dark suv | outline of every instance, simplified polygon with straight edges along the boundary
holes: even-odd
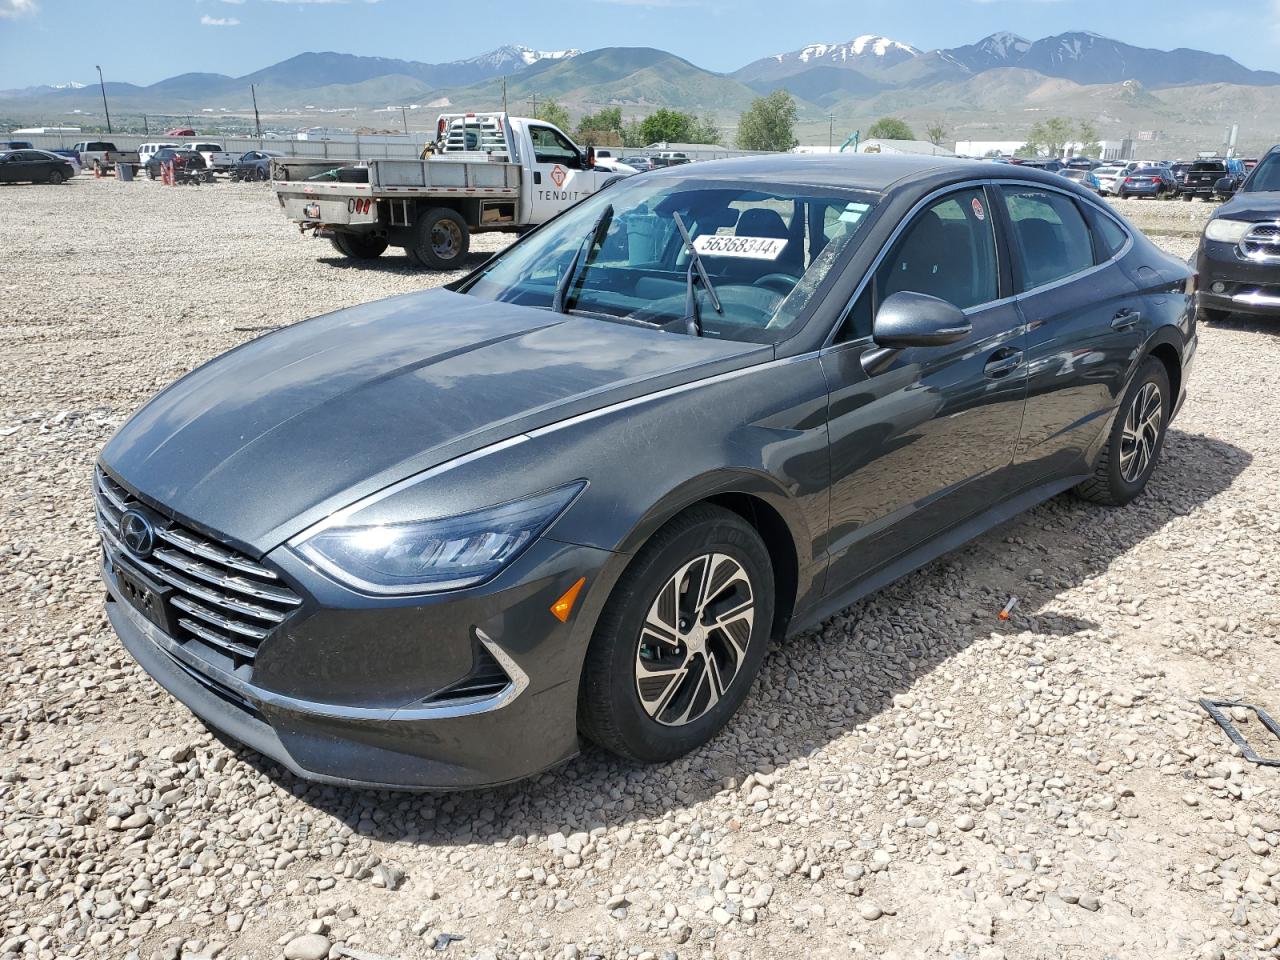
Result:
[[[1233,197],[1217,209],[1207,224],[1198,252],[1199,312],[1201,319],[1209,321],[1223,320],[1230,311],[1259,316],[1280,317],[1280,149],[1279,145],[1270,150],[1247,177]]]

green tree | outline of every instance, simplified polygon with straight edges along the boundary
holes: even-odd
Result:
[[[623,122],[620,107],[603,108],[596,113],[586,115],[579,121],[576,131],[577,139],[581,142],[586,142],[592,139],[591,134],[617,133],[620,137],[623,133]]]
[[[645,145],[662,142],[689,142],[695,121],[693,115],[665,108],[661,108],[640,121],[640,131]]]
[[[643,133],[642,126],[639,120],[632,119],[625,122],[622,130],[623,146],[630,148],[634,148],[647,146],[648,141],[645,140]]]
[[[904,120],[896,117],[886,116],[875,121],[867,132],[866,139],[911,140],[916,140],[914,132]]]
[[[1091,121],[1083,120],[1077,123],[1075,139],[1080,144],[1078,155],[1093,157],[1098,157],[1102,152],[1097,128]]]
[[[1060,117],[1050,117],[1033,125],[1027,136],[1026,149],[1032,151],[1031,155],[1044,154],[1053,157],[1062,156],[1066,145],[1072,138],[1073,126],[1067,119]]]
[[[568,111],[555,100],[548,99],[540,102],[534,114],[535,118],[551,124],[565,131],[571,130],[571,123]]]
[[[696,118],[689,135],[688,142],[702,144],[718,144],[721,138],[722,132],[712,116],[707,116],[700,118]]]
[[[948,137],[948,130],[945,124],[940,121],[936,121],[929,124],[926,128],[926,135],[930,143],[936,146],[940,145],[944,139]]]
[[[764,97],[756,98],[740,118],[737,137],[738,146],[743,149],[773,151],[787,151],[796,146],[795,126],[799,117],[795,101],[786,90],[779,89]]]

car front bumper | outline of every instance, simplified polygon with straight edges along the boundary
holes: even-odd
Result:
[[[386,610],[374,603],[363,609],[317,608],[310,598],[299,616],[264,641],[250,676],[217,668],[192,645],[175,639],[141,613],[126,597],[108,548],[102,568],[109,620],[127,650],[150,676],[208,725],[309,780],[343,786],[420,790],[475,789],[519,780],[559,764],[578,753],[576,714],[578,676],[604,590],[584,590],[567,624],[553,617],[548,607],[583,574],[590,584],[604,579],[601,569],[612,553],[545,540],[534,545],[498,578],[507,584],[477,597],[433,598],[423,606]],[[407,701],[404,691],[416,685],[422,695],[469,668],[470,649],[478,641],[511,681],[485,696],[457,699],[420,696]],[[419,652],[402,650],[406,640],[439,652],[440,669],[433,670]],[[406,616],[422,618],[417,635],[399,630]]]
[[[1280,262],[1265,262],[1247,259],[1239,254],[1237,246],[1227,242],[1203,240],[1197,256],[1197,268],[1199,279],[1198,305],[1204,309],[1239,313],[1262,317],[1280,317]]]

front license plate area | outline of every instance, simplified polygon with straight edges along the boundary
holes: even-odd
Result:
[[[303,213],[305,217],[313,219],[320,219],[320,205],[317,203],[309,203],[304,206]]]
[[[157,584],[113,557],[110,562],[122,596],[132,607],[167,634],[172,635],[173,631],[166,601],[171,589]]]

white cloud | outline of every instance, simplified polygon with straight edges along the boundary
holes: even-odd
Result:
[[[205,26],[222,27],[230,27],[237,26],[241,23],[239,19],[232,17],[221,18],[204,15],[200,18],[200,23]]]
[[[15,18],[35,14],[39,9],[36,0],[0,0],[0,18]]]
[[[243,5],[247,0],[221,0],[221,2],[228,4],[237,5]]]

